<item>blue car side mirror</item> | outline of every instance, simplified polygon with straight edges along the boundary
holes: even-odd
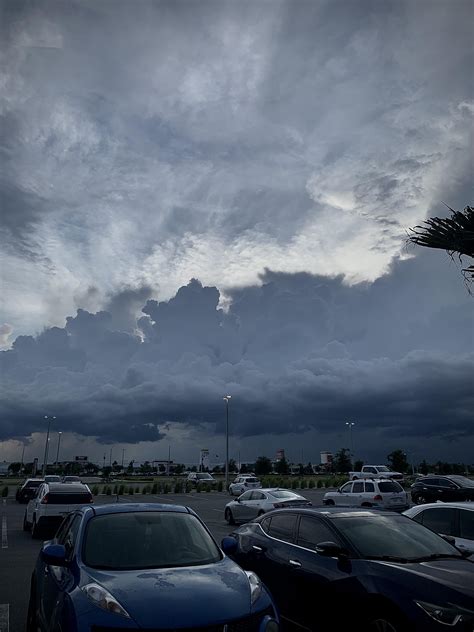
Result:
[[[67,566],[68,562],[66,558],[66,550],[64,546],[59,544],[46,544],[41,551],[41,557],[44,562],[49,565],[56,566]]]
[[[238,542],[234,537],[230,536],[227,536],[222,539],[221,545],[222,549],[226,555],[231,555],[236,553],[238,548]]]

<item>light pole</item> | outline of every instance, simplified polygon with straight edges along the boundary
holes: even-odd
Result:
[[[59,455],[61,438],[62,432],[60,431],[58,431],[58,439],[57,452],[56,461],[56,465],[59,466]]]
[[[56,417],[54,416],[43,416],[45,417],[43,418],[48,420],[48,426],[47,435],[45,443],[44,459],[42,473],[43,477],[45,477],[47,464],[49,447],[49,437],[50,431],[51,421],[56,419]]]
[[[124,459],[125,449],[122,449],[122,461],[121,466],[122,464],[122,471],[124,467]]]
[[[227,492],[229,485],[229,402],[231,398],[231,395],[227,395],[222,398],[226,403],[226,450],[225,473],[225,488]]]
[[[346,422],[346,426],[348,426],[350,434],[351,455],[351,461],[353,461],[354,454],[353,443],[353,435],[352,431],[353,427],[355,424],[355,422]]]

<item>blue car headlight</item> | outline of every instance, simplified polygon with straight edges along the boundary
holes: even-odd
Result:
[[[131,618],[127,612],[109,591],[97,583],[90,583],[82,587],[82,590],[94,604],[108,612],[121,615],[127,618]]]
[[[441,606],[420,601],[414,602],[431,617],[438,622],[450,626],[455,626],[459,623],[467,622],[474,618],[474,612],[453,604],[449,604]]]
[[[250,586],[251,592],[251,605],[253,606],[260,596],[262,591],[262,584],[258,576],[254,573],[250,571],[244,571],[248,578]]]

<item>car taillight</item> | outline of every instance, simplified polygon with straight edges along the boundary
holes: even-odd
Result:
[[[283,508],[286,506],[282,503],[274,503],[273,506],[275,508]]]
[[[382,501],[383,499],[383,497],[379,494],[374,496],[373,500],[378,501]]]
[[[49,498],[49,494],[46,494],[41,501],[41,504],[48,504]]]

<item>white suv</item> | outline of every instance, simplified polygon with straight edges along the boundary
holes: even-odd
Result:
[[[233,482],[229,486],[229,492],[232,496],[236,495],[239,496],[249,489],[259,489],[263,487],[259,479],[254,476],[246,475],[242,475],[235,478]]]
[[[408,495],[404,490],[400,484],[393,480],[375,479],[365,479],[346,483],[336,491],[328,492],[324,495],[323,502],[325,505],[348,506],[377,507],[399,511],[403,511],[408,508],[409,504]]]
[[[23,530],[27,531],[31,530],[32,538],[39,538],[42,532],[47,528],[56,529],[67,514],[82,506],[93,503],[93,497],[88,486],[81,483],[43,483],[39,488],[35,497],[29,502],[25,512],[23,524]]]

